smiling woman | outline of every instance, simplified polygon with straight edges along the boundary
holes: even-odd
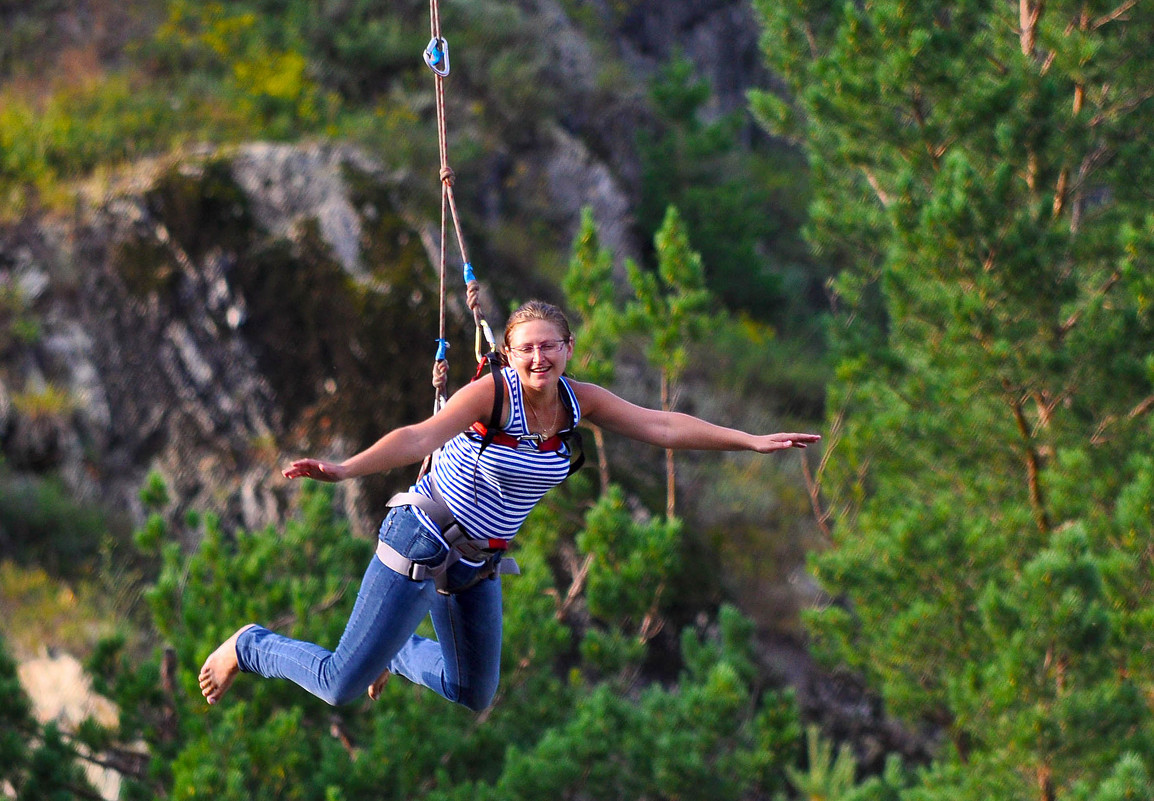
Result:
[[[394,497],[380,530],[377,551],[366,572],[352,615],[335,650],[281,636],[259,625],[245,625],[208,657],[200,673],[200,688],[210,704],[217,702],[240,671],[289,679],[331,704],[346,703],[367,689],[374,699],[389,674],[396,673],[474,711],[490,705],[498,685],[501,643],[501,573],[517,571],[504,552],[536,503],[570,474],[574,445],[570,435],[583,420],[644,443],[672,449],[747,450],[764,453],[807,445],[819,439],[817,434],[791,433],[756,435],[710,423],[692,416],[635,406],[596,384],[573,381],[563,374],[575,347],[570,327],[560,308],[533,300],[516,310],[505,327],[504,344],[512,362],[495,372],[495,382],[475,381],[455,393],[435,415],[419,423],[393,430],[366,449],[339,463],[304,457],[283,470],[286,477],[338,482],[415,463],[432,454],[431,468],[409,490]],[[426,613],[432,617],[436,640],[413,634]]]

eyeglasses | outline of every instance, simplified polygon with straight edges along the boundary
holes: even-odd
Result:
[[[539,351],[541,355],[547,357],[555,355],[561,351],[568,342],[568,340],[550,340],[534,345],[525,345],[513,346],[508,348],[509,352],[513,355],[523,359],[529,359],[533,358],[535,351]]]

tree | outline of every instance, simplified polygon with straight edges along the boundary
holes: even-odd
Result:
[[[614,374],[614,359],[620,335],[620,313],[615,299],[612,254],[601,246],[592,210],[587,207],[582,212],[581,226],[574,241],[572,257],[562,284],[568,306],[575,311],[581,325],[575,333],[580,341],[577,365],[581,378],[602,385],[611,384]],[[603,433],[600,427],[593,426],[597,449],[602,493],[608,489],[610,478]]]
[[[707,313],[711,296],[705,286],[703,265],[700,255],[691,248],[688,236],[678,211],[672,205],[667,211],[663,224],[654,238],[658,264],[656,273],[644,271],[634,263],[627,264],[628,277],[636,299],[626,308],[633,329],[644,332],[648,340],[647,357],[660,371],[660,403],[663,410],[672,411],[676,403],[675,388],[688,363],[688,343],[701,337],[708,326]],[[673,450],[666,449],[667,518],[675,515],[675,474]]]
[[[15,662],[8,653],[6,641],[0,636],[0,787],[20,801],[51,801],[80,798],[99,799],[99,795],[85,777],[80,756],[73,743],[54,723],[40,725],[33,716],[31,703],[18,678]]]
[[[592,557],[588,572],[586,600],[590,614],[596,619],[610,624],[608,635],[591,628],[581,646],[588,661],[627,670],[638,667],[644,654],[643,646],[664,626],[660,614],[665,587],[677,577],[682,547],[681,521],[672,517],[635,521],[627,508],[621,488],[611,487],[587,513],[584,530],[576,537],[580,550]],[[633,628],[636,632],[635,647],[630,647],[626,642]]]
[[[444,797],[456,800],[529,801],[546,798],[592,798],[621,801],[643,798],[689,798],[711,801],[747,797],[770,798],[784,790],[781,765],[794,759],[800,736],[793,699],[788,693],[767,692],[759,697],[753,692],[756,675],[750,651],[752,624],[731,606],[721,609],[717,634],[707,638],[688,630],[682,637],[682,653],[686,666],[676,685],[667,687],[656,684],[625,694],[603,683],[575,696],[573,712],[560,724],[509,749],[501,777],[493,784],[464,785]]]
[[[653,120],[638,133],[641,188],[636,214],[640,231],[655,231],[662,225],[669,205],[677,206],[691,238],[711,269],[706,284],[728,308],[737,309],[778,326],[802,324],[812,317],[811,289],[821,281],[796,231],[809,193],[800,155],[758,135],[745,108],[709,118],[710,85],[695,75],[693,62],[676,57],[657,71],[649,90]]]
[[[845,267],[834,285],[839,310],[832,343],[840,361],[828,397],[832,455],[821,484],[834,514],[834,548],[813,560],[816,575],[841,602],[812,615],[817,642],[829,657],[856,665],[881,689],[895,713],[942,731],[947,743],[910,798],[1057,800],[1133,774],[1134,753],[1151,766],[1150,677],[1150,495],[1154,366],[1147,343],[1154,341],[1154,221],[1148,195],[1154,164],[1140,144],[1154,120],[1152,51],[1154,21],[1131,4],[879,2],[860,4],[757,1],[768,62],[788,83],[789,98],[760,93],[754,104],[765,124],[805,145],[815,190],[808,236],[825,257]]]

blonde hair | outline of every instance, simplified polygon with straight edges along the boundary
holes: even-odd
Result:
[[[562,338],[566,341],[573,339],[567,318],[560,308],[546,302],[538,300],[531,300],[523,304],[512,313],[508,319],[505,327],[503,340],[506,350],[509,346],[511,332],[517,325],[537,320],[545,321],[556,326],[562,334]]]

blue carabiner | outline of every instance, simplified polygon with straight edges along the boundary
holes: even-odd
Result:
[[[447,351],[451,344],[446,339],[437,339],[438,347],[435,359],[437,361],[445,361],[447,357]]]
[[[432,37],[424,50],[424,60],[433,72],[442,77],[448,76],[450,70],[448,42],[442,37]]]

